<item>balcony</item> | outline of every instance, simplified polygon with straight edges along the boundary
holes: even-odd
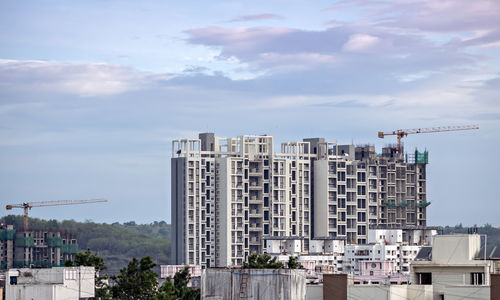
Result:
[[[249,226],[250,229],[259,229],[259,231],[262,227],[262,224],[260,223],[251,223]]]
[[[260,170],[257,168],[250,168],[249,171],[251,174],[256,174],[260,173]]]
[[[253,245],[259,245],[261,244],[260,239],[256,238],[250,238],[249,241],[250,244]]]
[[[260,217],[261,212],[258,210],[250,210],[250,213],[249,213],[252,218],[252,216],[259,217]]]

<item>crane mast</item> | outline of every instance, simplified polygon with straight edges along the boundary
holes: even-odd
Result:
[[[29,210],[33,207],[57,206],[66,205],[86,204],[91,203],[107,202],[106,199],[91,199],[87,200],[60,200],[52,201],[30,202],[26,202],[18,204],[10,204],[6,205],[6,210],[10,210],[14,208],[24,208],[24,230],[27,231],[28,229],[28,218],[29,220],[28,214]]]
[[[404,129],[400,129],[390,132],[378,132],[378,137],[383,138],[388,135],[396,135],[398,143],[398,153],[401,157],[403,155],[402,144],[402,138],[407,136],[409,134],[433,133],[436,132],[457,131],[466,130],[472,130],[479,129],[479,125],[466,125],[464,126],[446,126],[436,127],[424,128]]]

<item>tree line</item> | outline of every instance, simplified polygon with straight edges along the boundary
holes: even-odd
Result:
[[[188,266],[176,273],[173,278],[169,277],[161,286],[158,282],[158,274],[153,270],[156,266],[149,255],[138,260],[135,256],[125,267],[121,268],[117,275],[110,276],[102,273],[107,267],[103,259],[89,250],[77,253],[74,261],[66,261],[65,266],[92,266],[96,269],[95,280],[95,286],[96,288],[95,299],[108,300],[174,300],[178,299],[189,300],[195,300],[200,299],[200,290],[195,288],[189,287],[188,284],[191,278]]]

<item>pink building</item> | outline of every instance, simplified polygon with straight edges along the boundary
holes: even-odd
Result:
[[[409,280],[409,276],[399,273],[394,272],[395,268],[396,261],[360,261],[360,275],[354,275],[354,284],[408,284]]]
[[[160,279],[164,279],[168,277],[172,277],[173,278],[176,272],[182,271],[186,266],[184,265],[162,265],[160,266],[161,270]],[[193,266],[188,266],[191,277],[197,277],[201,276],[201,268],[198,264]]]

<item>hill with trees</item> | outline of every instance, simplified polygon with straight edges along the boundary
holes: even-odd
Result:
[[[119,223],[108,224],[104,223],[96,223],[91,221],[79,222],[72,220],[56,221],[58,220],[45,220],[34,218],[29,219],[30,229],[39,230],[57,230],[63,232],[76,233],[80,251],[88,249],[96,253],[103,258],[108,267],[106,271],[109,274],[114,275],[119,273],[120,269],[135,257],[139,257],[150,256],[156,265],[156,271],[159,271],[159,265],[164,264],[168,264],[170,255],[170,242],[169,237],[170,225],[163,221],[139,225],[132,221],[121,224]],[[0,222],[4,224],[12,224],[17,229],[23,229],[23,216],[8,215],[1,218]]]

